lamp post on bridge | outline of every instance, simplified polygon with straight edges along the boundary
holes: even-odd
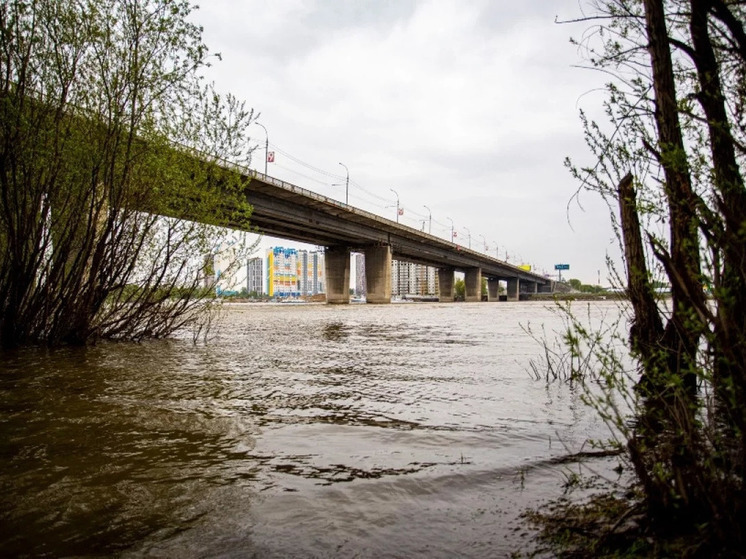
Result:
[[[268,152],[268,132],[265,126],[256,120],[255,123],[264,129],[266,138],[265,143],[265,156],[264,160],[265,164],[264,174],[267,175]]]
[[[346,165],[340,162],[339,161],[339,165],[343,166],[345,168],[346,172],[345,194],[345,204],[348,205],[349,180],[349,171]]]
[[[454,225],[453,221],[450,217],[446,217],[451,223],[451,239],[450,237],[451,243],[453,243],[454,235]]]
[[[483,244],[485,253],[487,253],[488,249],[488,248],[485,237],[484,236],[480,234],[479,237],[483,240]]]
[[[495,245],[496,259],[500,260],[499,259],[499,249],[498,245],[496,241],[493,241],[494,245]]]
[[[422,206],[427,209],[429,213],[429,217],[428,234],[431,234],[432,219],[432,215],[431,211],[429,207],[425,205]]]
[[[392,188],[389,189],[395,194],[397,199],[396,208],[396,222],[399,223],[400,208],[399,203],[399,196],[397,192]]]
[[[468,248],[471,249],[471,234],[469,229],[465,227],[463,228],[467,231],[468,239]]]

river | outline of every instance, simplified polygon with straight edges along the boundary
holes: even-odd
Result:
[[[533,533],[519,514],[561,495],[568,468],[578,472],[579,464],[558,465],[554,459],[580,450],[587,439],[608,438],[608,428],[581,401],[577,388],[533,380],[527,364],[543,350],[524,330],[527,325],[550,332],[563,328],[550,303],[345,305],[230,304],[206,341],[194,344],[190,336],[141,344],[105,343],[90,348],[25,349],[4,355],[0,369],[1,470],[0,556],[247,557],[504,557],[530,548]],[[617,303],[575,303],[579,312],[593,320],[618,315]]]

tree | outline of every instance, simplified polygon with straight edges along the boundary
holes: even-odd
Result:
[[[465,301],[465,294],[466,290],[465,283],[464,279],[459,279],[454,280],[454,300],[459,301]]]
[[[605,0],[592,4],[596,13],[582,20],[595,25],[580,44],[592,66],[615,76],[609,85],[606,112],[612,125],[611,133],[582,115],[587,141],[596,161],[585,169],[568,164],[584,187],[601,193],[609,202],[625,258],[625,281],[633,313],[628,343],[639,369],[634,395],[634,427],[629,429],[618,409],[609,406],[609,393],[594,401],[628,434],[627,449],[642,489],[649,518],[660,533],[697,533],[702,551],[709,546],[743,549],[746,537],[746,317],[746,190],[743,175],[746,147],[746,30],[746,6],[741,2],[722,0]],[[654,285],[661,280],[672,287],[669,305],[657,300]],[[611,375],[607,379],[619,387],[619,379]]]
[[[231,224],[247,228],[250,208],[241,193],[245,180],[221,163],[224,158],[240,165],[250,157],[244,132],[254,114],[232,97],[222,97],[201,83],[199,72],[211,59],[198,27],[188,20],[192,8],[186,0],[9,0],[0,5],[0,204],[0,343],[5,347],[28,343],[86,343],[102,338],[136,339],[163,336],[198,319],[202,306],[205,256],[220,244],[225,231],[212,226]],[[210,222],[211,226],[189,221],[184,217]]]
[[[572,288],[576,290],[580,290],[582,285],[582,282],[578,279],[576,279],[572,278],[574,279],[569,279],[567,282]]]

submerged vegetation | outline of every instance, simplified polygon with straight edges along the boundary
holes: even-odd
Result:
[[[199,28],[188,19],[192,8],[185,0],[10,0],[0,4],[0,273],[0,345],[88,343],[104,338],[135,340],[163,336],[200,319],[209,291],[204,289],[209,273],[206,256],[225,246],[227,231],[216,226],[228,224],[247,228],[251,209],[241,193],[245,180],[221,166],[224,159],[236,164],[248,163],[250,152],[244,132],[255,115],[232,97],[222,97],[201,82],[200,72],[211,60]]]
[[[746,232],[746,191],[743,178],[746,142],[746,4],[731,0],[600,0],[589,4],[589,13],[579,21],[590,26],[578,44],[591,66],[612,76],[605,106],[610,128],[582,116],[587,144],[596,159],[583,168],[567,162],[584,189],[601,193],[609,204],[624,257],[625,271],[617,276],[627,289],[630,332],[616,343],[599,344],[595,334],[584,330],[570,312],[565,347],[573,357],[565,362],[586,368],[567,372],[567,377],[584,383],[587,401],[610,424],[634,474],[634,485],[627,494],[559,508],[554,514],[536,516],[548,537],[558,544],[557,554],[568,556],[741,556],[746,548]],[[670,299],[660,301],[655,290],[660,283],[670,285]],[[592,524],[605,517],[604,530]],[[557,361],[556,354],[547,353],[547,361]]]

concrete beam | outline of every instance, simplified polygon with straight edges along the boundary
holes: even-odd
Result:
[[[507,278],[507,301],[518,301],[519,299],[520,280],[517,278]]]
[[[385,246],[379,246],[367,247],[364,249],[365,259],[365,273],[367,289],[367,303],[380,304],[390,303],[392,287],[391,283],[392,255],[391,247],[387,245]]]
[[[543,284],[539,286],[538,291],[540,293],[553,293],[555,288],[555,281],[551,281],[547,284]]]
[[[454,268],[448,267],[438,268],[439,298],[440,302],[454,302]]]
[[[481,268],[470,268],[465,270],[465,302],[479,302],[482,300],[481,293]]]
[[[344,246],[332,246],[325,249],[326,296],[327,303],[332,304],[349,304],[350,298],[349,290],[350,282],[350,251],[348,247]]]

